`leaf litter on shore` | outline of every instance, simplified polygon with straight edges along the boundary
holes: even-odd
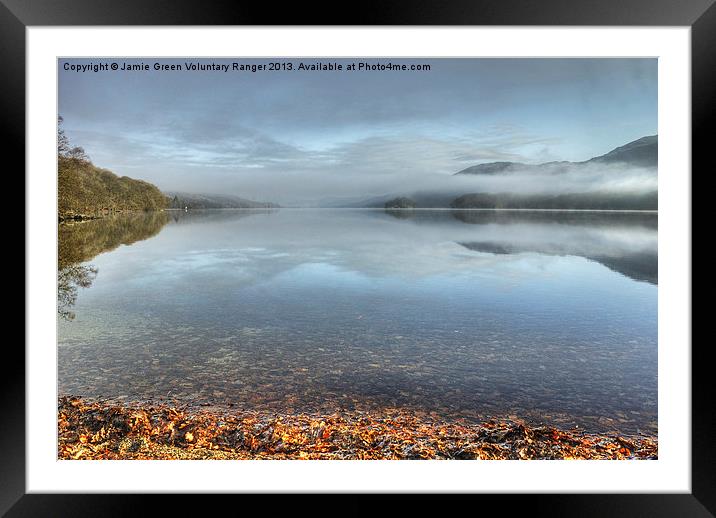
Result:
[[[529,426],[517,420],[489,420],[476,425],[438,419],[426,414],[398,409],[386,409],[379,411],[346,411],[329,414],[275,413],[261,411],[199,412],[162,404],[120,405],[103,402],[89,402],[77,397],[65,396],[58,400],[58,458],[63,459],[198,459],[477,459],[657,459],[657,438],[640,435],[592,434],[577,430],[562,430],[548,426]]]

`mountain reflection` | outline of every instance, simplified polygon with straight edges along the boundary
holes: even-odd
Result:
[[[168,217],[173,224],[181,225],[206,224],[218,223],[238,220],[258,215],[265,215],[277,213],[280,209],[198,209],[189,211],[177,210],[170,211]]]
[[[431,219],[450,218],[475,226],[476,231],[472,238],[455,240],[459,245],[476,252],[497,255],[532,253],[555,256],[576,256],[597,262],[616,272],[635,280],[658,284],[658,266],[657,243],[658,214],[652,213],[551,212],[545,211],[446,211],[441,217],[439,213],[434,213]],[[418,222],[425,217],[418,211],[405,210],[401,211],[385,210],[387,214],[400,219],[410,219]]]
[[[516,275],[533,275],[519,270],[526,264],[520,260],[538,261],[538,256],[573,256],[593,261],[633,280],[658,284],[657,236],[658,216],[654,213],[548,212],[431,210],[233,210],[177,211],[124,215],[59,227],[58,311],[65,319],[71,319],[79,287],[90,287],[98,270],[87,263],[99,254],[155,236],[168,222],[172,228],[137,254],[123,256],[117,268],[124,282],[162,282],[164,290],[171,291],[189,285],[194,292],[221,279],[214,288],[227,291],[265,282],[293,271],[303,275],[306,268],[353,272],[366,278],[416,280],[445,275],[471,274],[492,275],[504,279]]]
[[[96,220],[74,223],[60,224],[58,230],[58,313],[62,319],[73,320],[75,315],[72,309],[76,303],[78,288],[89,288],[99,271],[92,265],[81,264],[89,261],[101,253],[113,250],[122,245],[128,245],[155,236],[170,219],[165,212],[147,212],[139,214],[122,214]]]
[[[497,275],[519,274],[520,260],[530,255],[547,257],[572,256],[594,261],[631,279],[657,284],[657,213],[540,212],[426,210],[306,210],[280,209],[269,211],[201,211],[172,214],[174,228],[125,268],[162,278],[171,272],[173,279],[181,278],[183,282],[206,282],[218,276],[238,287],[263,282],[297,269],[321,265],[375,279],[393,278],[413,281],[436,276],[479,272]]]

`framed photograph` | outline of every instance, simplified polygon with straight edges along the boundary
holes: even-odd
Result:
[[[379,492],[529,493],[552,514],[600,514],[608,509],[659,516],[710,516],[716,508],[705,352],[691,343],[691,171],[709,161],[703,128],[712,125],[716,10],[708,0],[641,5],[635,0],[613,5],[550,2],[537,12],[517,2],[436,4],[415,10],[397,3],[358,13],[349,26],[328,16],[250,7],[239,9],[125,3],[121,8],[86,2],[2,2],[3,84],[9,149],[25,149],[26,209],[26,369],[5,377],[2,506],[9,516],[48,513],[59,504],[72,515],[133,500],[140,493]]]

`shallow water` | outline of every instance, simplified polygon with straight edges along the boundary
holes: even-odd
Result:
[[[61,308],[65,313],[58,320],[59,393],[124,401],[167,401],[198,406],[286,411],[330,412],[344,408],[405,407],[443,417],[473,419],[510,416],[567,427],[578,426],[597,431],[657,433],[657,215],[651,214],[542,212],[329,210],[283,209],[274,211],[240,210],[202,211],[119,216],[60,228]],[[85,273],[87,287],[75,287]]]

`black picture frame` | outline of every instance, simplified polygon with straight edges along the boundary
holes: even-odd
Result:
[[[0,86],[5,150],[10,150],[19,160],[16,168],[24,168],[25,133],[25,30],[27,26],[198,25],[390,25],[614,26],[687,26],[691,28],[692,114],[692,171],[706,175],[716,171],[709,129],[716,128],[716,6],[713,0],[509,0],[454,0],[446,2],[365,1],[336,10],[338,4],[288,3],[284,6],[263,2],[199,2],[188,0],[32,0],[0,0]],[[523,502],[530,506],[530,513],[577,516],[712,516],[716,514],[716,459],[710,365],[708,357],[709,342],[687,343],[673,345],[692,349],[692,493],[686,494],[502,495],[484,495],[492,500],[510,498],[510,507]],[[8,341],[5,348],[13,350],[17,357],[5,362],[0,391],[0,512],[9,516],[99,516],[135,513],[139,495],[55,495],[25,494],[25,375],[25,355],[18,344]],[[174,498],[172,502],[184,505],[185,498]],[[25,268],[25,277],[33,274]]]

